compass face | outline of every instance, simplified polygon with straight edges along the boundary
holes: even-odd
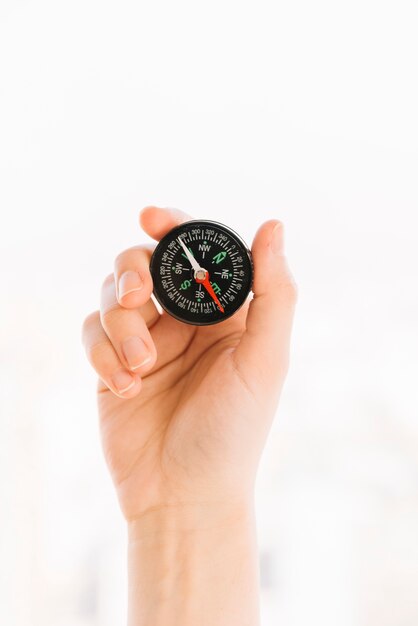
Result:
[[[218,323],[230,317],[243,305],[251,289],[253,277],[253,265],[250,251],[240,237],[228,227],[215,221],[203,220],[191,220],[176,227],[167,233],[156,246],[150,261],[150,270],[153,281],[153,294],[166,311],[178,320],[195,325],[206,325]]]

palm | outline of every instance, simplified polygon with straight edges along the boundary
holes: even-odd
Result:
[[[189,492],[191,499],[211,496],[201,491],[199,483],[211,476],[214,486],[218,477],[225,481],[225,465],[235,464],[235,472],[228,472],[233,482],[239,475],[239,459],[242,454],[242,440],[237,447],[237,416],[242,417],[242,407],[249,409],[254,399],[236,372],[231,359],[231,352],[237,344],[245,328],[245,317],[248,307],[246,303],[234,317],[216,326],[196,327],[183,324],[166,314],[150,329],[157,349],[158,359],[154,368],[144,377],[141,394],[129,400],[122,400],[105,388],[100,388],[99,399],[102,439],[106,459],[117,487],[122,509],[127,517],[135,517],[145,509],[176,498],[176,492],[182,493]]]

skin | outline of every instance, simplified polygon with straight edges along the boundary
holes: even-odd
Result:
[[[115,260],[114,271],[103,282],[100,308],[85,319],[82,335],[87,357],[99,376],[98,402],[103,450],[128,527],[129,606],[128,623],[132,625],[212,624],[233,626],[258,625],[258,580],[253,495],[258,463],[277,407],[289,364],[290,338],[298,290],[285,258],[283,223],[271,219],[260,226],[251,245],[254,264],[254,290],[237,314],[214,326],[198,327],[177,321],[165,312],[160,315],[151,298],[152,286],[149,263],[154,246],[142,245],[123,251]],[[176,225],[193,218],[181,211],[148,206],[140,212],[140,225],[145,232],[157,241]]]

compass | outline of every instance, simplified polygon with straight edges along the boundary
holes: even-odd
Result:
[[[251,289],[253,280],[253,264],[250,250],[238,234],[224,224],[208,220],[190,220],[170,230],[159,242],[153,252],[150,262],[150,270],[153,281],[153,294],[164,310],[180,321],[195,325],[208,325],[218,323],[232,316],[244,303]]]

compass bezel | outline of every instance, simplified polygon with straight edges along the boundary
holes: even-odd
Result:
[[[149,267],[153,282],[153,295],[164,311],[179,321],[190,325],[199,326],[207,326],[221,323],[226,321],[236,313],[243,306],[252,290],[254,275],[254,268],[252,255],[250,250],[243,238],[232,228],[220,222],[214,220],[200,219],[192,219],[177,225],[164,235],[158,243],[153,251],[150,261]],[[161,285],[161,278],[157,268],[154,265],[157,256],[162,249],[166,250],[168,242],[174,238],[177,230],[180,234],[185,228],[194,225],[204,227],[215,227],[222,231],[237,243],[245,254],[248,262],[248,267],[246,273],[250,274],[246,287],[239,297],[241,301],[237,307],[222,318],[192,321],[183,317],[172,310],[159,294],[157,285]],[[161,293],[167,293],[161,286]]]

